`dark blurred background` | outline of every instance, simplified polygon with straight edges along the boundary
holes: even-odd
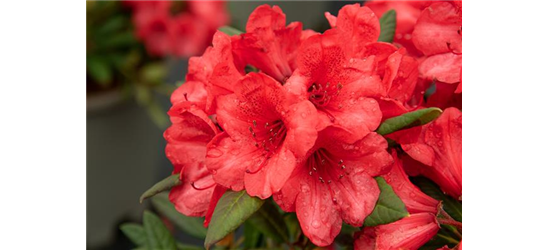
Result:
[[[168,56],[164,57],[154,57],[142,56],[137,63],[139,70],[133,70],[127,66],[128,58],[132,59],[133,54],[147,54],[140,43],[131,38],[133,30],[124,28],[122,24],[131,22],[131,12],[119,2],[88,2],[87,15],[87,168],[87,249],[130,249],[134,247],[118,228],[121,223],[131,221],[139,222],[144,209],[152,209],[148,201],[139,204],[139,196],[148,188],[171,173],[172,167],[164,154],[165,141],[162,135],[164,130],[168,126],[166,113],[170,106],[169,94],[185,77],[188,58]],[[324,16],[324,12],[328,11],[335,15],[343,5],[360,1],[294,1],[274,2],[264,1],[242,2],[231,1],[226,4],[231,18],[229,25],[244,31],[248,16],[256,7],[265,3],[280,6],[287,17],[287,23],[294,21],[302,21],[304,29],[313,29],[320,32],[330,27]],[[202,241],[183,234],[182,232],[176,232],[179,239],[184,243],[202,246]],[[162,83],[152,83],[132,85],[135,79],[154,79],[154,76],[162,76]],[[106,66],[111,58],[119,57],[122,63]],[[135,78],[130,74],[139,74],[142,78]],[[110,45],[98,46],[108,41]],[[130,50],[119,49],[125,46]],[[128,69],[124,74],[118,74]]]

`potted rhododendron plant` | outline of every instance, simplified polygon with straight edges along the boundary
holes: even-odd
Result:
[[[363,4],[348,4],[336,13],[324,13],[331,28],[321,33],[303,28],[300,22],[287,23],[284,11],[275,5],[263,5],[256,8],[249,16],[244,32],[225,26],[214,33],[212,43],[201,56],[191,58],[184,84],[172,93],[169,113],[171,125],[163,134],[167,142],[166,155],[173,164],[173,174],[149,189],[141,196],[141,201],[151,197],[155,209],[173,225],[203,240],[206,249],[313,249],[318,247],[336,249],[461,249],[462,229],[461,92],[462,2],[420,2],[374,1]],[[124,224],[121,228],[136,245],[148,249],[195,249],[187,244],[177,242],[163,222],[153,213],[145,212],[142,224]],[[151,39],[150,43],[161,43],[161,39]]]

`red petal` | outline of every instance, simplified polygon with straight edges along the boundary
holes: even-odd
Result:
[[[205,159],[206,149],[207,144],[215,135],[218,131],[216,127],[204,112],[198,109],[187,102],[181,102],[172,107],[168,113],[173,124],[164,132],[164,136],[167,141],[166,154],[174,166],[174,173],[179,173],[182,168],[190,166],[197,166],[203,163]]]
[[[193,183],[186,177],[186,173],[193,171],[193,175],[198,174],[198,170],[204,177],[210,176],[210,172],[203,166],[198,169],[193,169],[187,168],[183,169],[181,176],[183,180],[183,183],[171,189],[169,196],[170,201],[174,204],[176,209],[183,214],[189,216],[200,217],[205,215],[208,209],[214,188],[213,186],[205,189],[199,190],[194,188],[191,183]]]
[[[197,105],[200,109],[205,110],[206,107],[207,93],[204,83],[199,81],[190,81],[185,83],[175,90],[172,94],[170,99],[172,104],[176,104],[180,102],[187,101],[191,102]]]
[[[286,147],[282,147],[279,151],[272,156],[259,172],[255,173],[250,173],[245,175],[245,186],[247,191],[250,196],[256,196],[262,199],[265,199],[269,197],[274,193],[279,191],[290,176],[296,165],[296,160],[293,154]]]
[[[405,49],[400,49],[388,58],[385,69],[385,75],[383,79],[383,82],[386,87],[387,95],[389,97],[397,100],[405,104],[411,98],[417,82],[419,73],[418,70],[418,64],[415,59],[406,55]]]
[[[332,198],[337,200],[337,205],[344,221],[352,226],[359,227],[364,223],[364,219],[373,211],[379,196],[380,192],[376,181],[365,172],[357,172],[340,179],[339,181],[335,181],[329,186],[332,196]]]
[[[337,22],[337,17],[332,15],[332,14],[328,12],[324,12],[325,16],[329,23],[332,28],[334,28],[336,26]]]
[[[451,53],[445,53],[431,56],[426,58],[419,66],[419,72],[421,77],[430,80],[435,80],[447,83],[455,83],[460,82],[461,78],[462,56]]]
[[[289,107],[289,111],[285,114],[284,121],[288,130],[285,141],[285,146],[293,152],[298,157],[304,157],[309,150],[313,147],[317,138],[317,131],[315,127],[318,121],[317,112],[313,104],[308,101],[303,101]]]
[[[210,221],[216,206],[219,200],[223,195],[226,191],[228,189],[220,185],[216,185],[213,192],[208,208],[207,212],[205,216],[204,224],[204,227],[208,227]]]
[[[392,167],[391,171],[383,176],[387,183],[391,185],[396,194],[400,197],[405,204],[408,212],[413,213],[417,213],[426,212],[434,214],[438,213],[438,206],[439,202],[431,197],[425,194],[410,181],[407,176],[402,167],[402,163],[397,154],[394,150],[392,154],[393,155],[394,163]]]
[[[301,185],[299,190],[301,191],[296,198],[296,214],[304,234],[317,246],[326,246],[331,244],[340,231],[342,220],[333,201],[327,184],[322,184],[317,180],[305,173],[302,173]]]
[[[255,155],[256,149],[252,143],[239,143],[232,140],[225,131],[224,133],[219,134],[208,144],[206,158],[206,165],[208,169],[212,171],[213,177],[216,183],[236,191],[244,190],[244,175],[247,167],[252,165],[254,159],[259,155]],[[255,157],[250,157],[251,154]]]
[[[440,3],[435,3],[423,10],[417,22],[412,36],[413,41],[416,47],[426,55],[431,55],[452,52],[461,53],[461,48],[462,44],[461,40],[462,36],[461,35],[462,17],[461,8],[456,7],[454,4],[447,2],[438,2]]]
[[[351,46],[350,55],[361,54],[359,55],[364,55],[363,50],[365,44],[372,42],[376,42],[379,36],[380,32],[379,20],[371,10],[367,7],[360,7],[360,4],[355,4],[351,5],[347,5],[340,9],[337,19],[337,29],[342,31],[343,37],[341,39]]]
[[[369,133],[358,141],[348,142],[355,137],[349,135],[349,133],[336,128],[328,128],[321,132],[319,136],[318,147],[326,148],[335,158],[344,160],[343,163],[355,172],[365,172],[370,176],[374,177],[386,173],[389,169],[392,159],[391,155],[386,150],[388,145],[386,140],[381,136],[374,132]]]

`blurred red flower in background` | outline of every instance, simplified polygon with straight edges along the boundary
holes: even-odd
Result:
[[[153,56],[166,56],[170,55],[180,57],[188,57],[202,53],[206,47],[210,44],[211,39],[218,27],[225,25],[229,22],[229,15],[226,10],[225,2],[221,1],[125,1],[124,3],[132,9],[133,13],[133,20],[136,31],[136,36],[143,41],[149,54]]]

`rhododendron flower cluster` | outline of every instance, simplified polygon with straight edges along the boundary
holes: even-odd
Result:
[[[336,13],[325,13],[331,28],[321,33],[303,29],[301,22],[287,23],[285,15],[278,6],[261,5],[250,14],[244,33],[229,35],[217,30],[211,43],[202,56],[190,58],[186,82],[172,94],[169,114],[173,125],[164,134],[167,141],[166,154],[174,166],[173,174],[179,174],[180,185],[173,187],[169,197],[178,211],[188,216],[206,216],[205,226],[212,223],[212,214],[218,213],[220,199],[228,190],[241,191],[257,200],[273,200],[285,213],[296,213],[302,234],[317,246],[332,246],[345,225],[357,228],[354,244],[356,249],[416,249],[429,242],[441,230],[457,229],[461,233],[461,223],[446,212],[444,200],[427,195],[408,176],[423,176],[435,182],[449,198],[460,204],[462,198],[461,149],[461,2],[375,2],[360,4],[346,5]],[[369,216],[377,216],[388,192],[394,193],[407,215],[386,223],[364,224]],[[425,122],[420,119],[390,134],[379,133],[382,124],[397,121],[401,117],[431,107],[439,107],[437,116]],[[394,42],[379,41],[382,28],[379,18],[391,8],[397,11]],[[159,54],[173,49],[184,54],[197,48],[174,39],[169,43],[184,46],[177,49],[161,43],[168,42],[160,35],[151,42]],[[149,14],[138,14],[136,24],[145,23],[139,32],[157,32],[163,21],[148,25]],[[429,88],[435,88],[434,94],[425,95]]]
[[[143,41],[149,54],[155,56],[166,56],[171,55],[181,57],[187,57],[196,55],[204,51],[210,42],[213,35],[218,27],[225,25],[229,22],[229,16],[226,10],[225,2],[219,1],[125,1],[124,3],[132,9],[136,36]]]

